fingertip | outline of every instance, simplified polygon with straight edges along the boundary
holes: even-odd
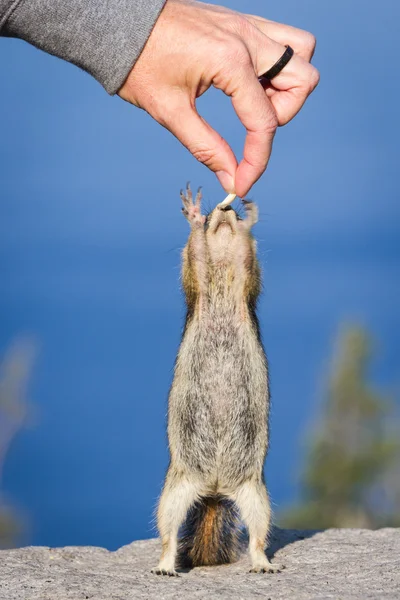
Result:
[[[227,172],[222,170],[220,170],[215,172],[216,175],[219,181],[226,192],[230,194],[231,193],[235,193],[235,181],[233,176]]]
[[[236,193],[239,198],[244,198],[249,192],[252,187],[258,180],[265,171],[266,166],[262,170],[256,169],[249,163],[245,160],[242,160],[238,167],[236,174],[235,181],[235,189]]]
[[[251,181],[249,181],[247,177],[244,177],[242,173],[238,173],[235,179],[235,187],[236,193],[239,198],[245,198],[254,183]]]

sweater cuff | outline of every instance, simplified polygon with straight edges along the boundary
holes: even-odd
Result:
[[[164,5],[166,0],[23,0],[14,4],[0,34],[22,39],[47,52],[74,64],[88,72],[100,82],[109,94],[115,94],[121,87],[139,56]]]

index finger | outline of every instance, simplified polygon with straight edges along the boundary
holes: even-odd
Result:
[[[256,76],[250,60],[248,67],[243,70],[241,77],[237,78],[238,85],[231,94],[233,107],[238,117],[246,129],[246,136],[243,157],[236,172],[235,183],[235,192],[240,197],[244,197],[266,169],[270,156],[274,137],[278,124],[277,116],[271,102],[266,95]]]

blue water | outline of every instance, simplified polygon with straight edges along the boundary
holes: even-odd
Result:
[[[112,549],[136,539],[154,535],[153,512],[168,461],[165,430],[167,395],[184,315],[179,286],[180,251],[188,235],[187,224],[180,214],[179,189],[189,180],[204,187],[205,203],[212,207],[224,196],[213,176],[187,154],[178,142],[141,112],[108,95],[87,75],[18,41],[0,39],[0,70],[2,74],[0,158],[0,316],[0,350],[5,350],[16,335],[28,333],[37,338],[39,350],[29,390],[31,410],[27,426],[15,439],[7,458],[2,488],[27,521],[24,542],[49,545],[98,544]],[[268,485],[277,510],[296,496],[298,467],[301,463],[307,428],[318,406],[337,328],[344,321],[365,325],[376,338],[378,351],[371,376],[376,385],[393,387],[399,376],[399,278],[398,105],[399,83],[387,70],[377,83],[371,76],[383,56],[392,53],[400,10],[395,2],[338,2],[328,7],[317,1],[302,4],[289,0],[284,7],[273,1],[269,17],[311,28],[319,40],[316,62],[322,73],[320,87],[296,121],[278,132],[270,169],[250,193],[260,206],[261,218],[255,231],[264,273],[264,292],[260,305],[262,331],[270,363],[273,400],[271,450],[266,469]],[[198,106],[240,154],[244,135],[222,95],[211,91]],[[246,2],[246,12],[266,12],[262,1]],[[352,53],[353,68],[343,71],[343,61]],[[243,0],[231,4],[244,11]]]

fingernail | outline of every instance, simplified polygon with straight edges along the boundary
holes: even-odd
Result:
[[[235,191],[234,179],[233,178],[228,172],[222,170],[216,172],[216,175],[219,181],[226,192],[230,193],[234,193]]]

